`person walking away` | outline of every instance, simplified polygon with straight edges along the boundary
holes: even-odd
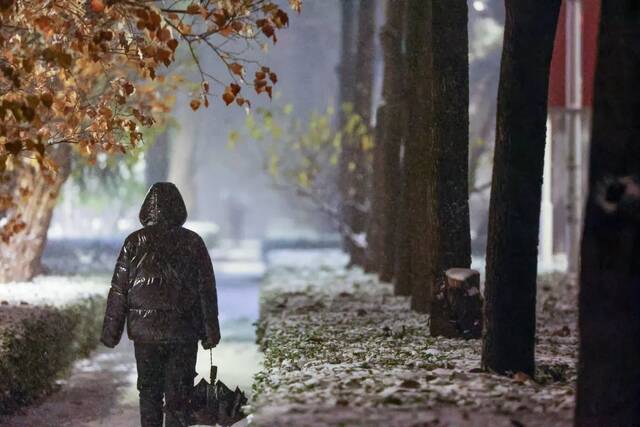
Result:
[[[189,401],[194,379],[198,339],[206,350],[219,344],[220,336],[215,278],[208,251],[202,239],[196,233],[182,227],[187,217],[186,207],[177,187],[171,183],[155,183],[149,190],[142,205],[139,217],[143,228],[134,232],[126,238],[116,264],[108,297],[101,338],[102,343],[111,349],[119,343],[126,323],[128,337],[133,340],[138,374],[137,387],[139,391],[141,427],[161,427],[163,423],[163,396],[167,427],[187,426],[189,422]]]

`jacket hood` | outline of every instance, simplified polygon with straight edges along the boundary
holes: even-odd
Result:
[[[140,211],[139,216],[140,221],[143,226],[162,224],[170,226],[182,226],[185,222],[187,218],[187,211],[182,197],[178,189],[173,183],[167,182],[160,182],[152,185],[148,191]]]

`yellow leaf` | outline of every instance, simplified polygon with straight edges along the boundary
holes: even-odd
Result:
[[[306,171],[300,171],[298,175],[298,181],[299,185],[303,188],[308,188],[310,183],[309,181],[309,177]]]
[[[240,135],[239,132],[235,131],[231,131],[230,133],[229,131],[227,146],[228,148],[233,149],[235,148],[240,139]]]
[[[278,175],[279,165],[279,159],[277,155],[273,154],[270,156],[268,170],[269,174],[273,177],[275,177]]]
[[[361,149],[366,152],[372,150],[374,147],[374,143],[373,138],[369,135],[363,135],[361,139]]]
[[[302,0],[289,0],[289,4],[292,10],[297,11],[295,12],[300,13],[302,8]]]

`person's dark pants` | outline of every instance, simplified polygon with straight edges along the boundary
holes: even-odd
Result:
[[[137,387],[139,391],[141,423],[141,427],[162,427],[163,417],[163,394],[165,399],[166,427],[188,426],[189,410],[188,405],[195,375],[195,369],[198,347],[196,342],[172,343],[146,343],[134,342],[135,354],[138,374]]]

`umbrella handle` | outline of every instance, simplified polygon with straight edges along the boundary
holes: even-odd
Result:
[[[210,373],[210,384],[213,385],[214,385],[216,380],[217,374],[217,366],[214,365],[213,362],[212,350],[210,348],[210,364],[211,368]]]

